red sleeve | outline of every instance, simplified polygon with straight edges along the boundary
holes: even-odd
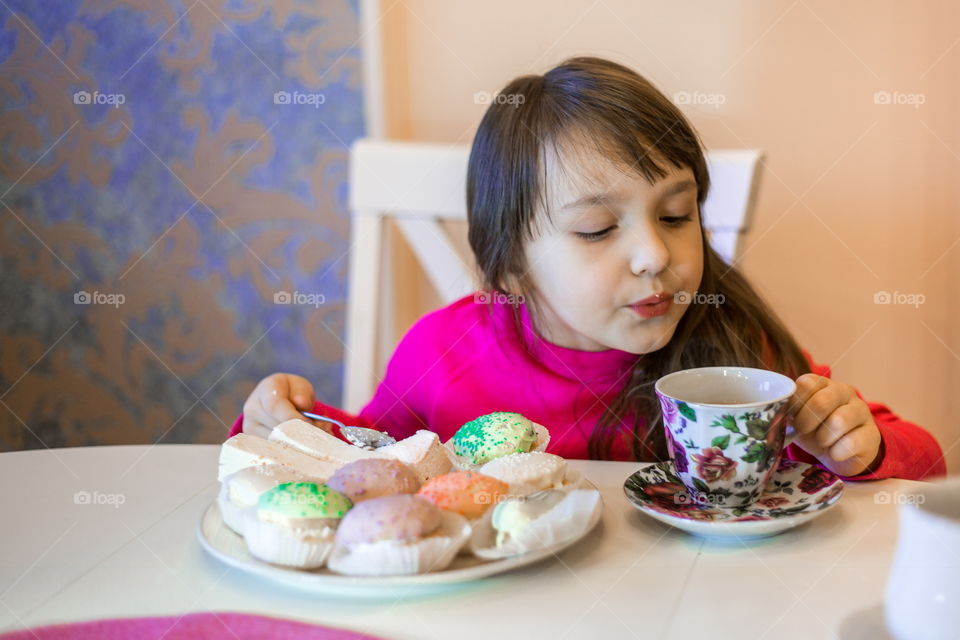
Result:
[[[332,406],[316,401],[312,412],[338,420],[349,426],[373,427],[371,423],[362,417],[348,413]],[[233,425],[228,436],[229,438],[242,432],[243,418],[243,414],[240,414]]]
[[[882,439],[882,457],[880,465],[872,472],[844,478],[846,480],[873,480],[893,477],[912,480],[926,480],[938,476],[946,475],[946,467],[941,447],[933,436],[920,426],[902,419],[895,414],[886,406],[879,403],[867,402]],[[786,449],[786,458],[815,464],[819,464],[816,458],[794,444]],[[829,366],[815,364],[808,353],[804,351],[812,372],[830,378],[831,374]],[[857,391],[857,396],[863,399],[862,395]]]

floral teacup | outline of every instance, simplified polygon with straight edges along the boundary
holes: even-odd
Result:
[[[772,371],[751,368],[722,366],[683,370],[661,377],[654,386],[660,402],[669,453],[676,473],[684,483],[691,500],[719,507],[737,507],[752,504],[760,497],[777,467],[784,447],[793,441],[795,434],[786,434],[787,403],[797,387],[790,378]]]

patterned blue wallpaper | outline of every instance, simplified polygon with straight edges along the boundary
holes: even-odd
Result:
[[[320,400],[340,402],[349,221],[346,200],[348,144],[363,133],[357,1],[95,0],[68,2],[7,1],[0,14],[0,195],[0,450],[92,444],[220,441],[257,379],[277,370],[299,373],[314,381]]]

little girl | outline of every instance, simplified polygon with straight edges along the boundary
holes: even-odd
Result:
[[[815,364],[737,269],[726,264],[709,245],[700,211],[708,193],[709,177],[699,138],[678,108],[644,78],[622,66],[602,59],[582,57],[569,60],[544,74],[518,77],[500,92],[513,99],[492,101],[478,128],[470,155],[467,180],[469,242],[485,281],[484,291],[463,298],[420,319],[400,341],[374,396],[357,417],[315,401],[312,384],[298,375],[277,373],[260,382],[244,405],[244,413],[232,430],[264,435],[276,424],[311,409],[351,424],[375,427],[401,439],[420,429],[432,429],[445,441],[465,422],[491,411],[514,411],[550,428],[550,451],[564,457],[621,460],[668,459],[654,383],[660,376],[681,369],[720,364],[768,368],[796,379],[797,391],[789,404],[794,426],[802,435],[785,452],[788,458],[817,463],[846,478],[925,478],[946,473],[940,446],[927,431],[894,415],[885,405],[865,402],[852,386],[830,379],[830,368]]]

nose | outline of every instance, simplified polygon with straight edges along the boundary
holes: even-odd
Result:
[[[631,244],[630,269],[633,274],[638,276],[647,273],[657,274],[664,270],[669,263],[670,254],[668,248],[659,234],[650,224],[639,227],[634,227],[629,235]]]

